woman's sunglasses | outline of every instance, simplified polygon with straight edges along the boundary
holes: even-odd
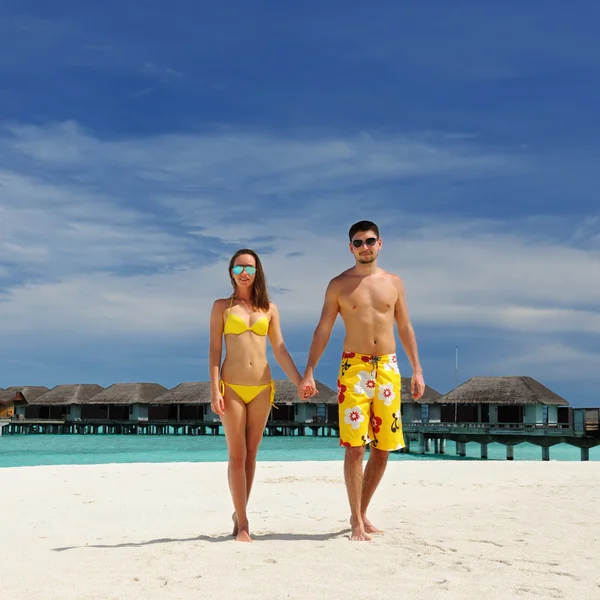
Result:
[[[245,265],[244,266],[240,265],[235,265],[237,266],[234,266],[232,270],[233,270],[234,274],[239,275],[245,270],[248,275],[254,275],[256,272],[256,268],[251,266]]]
[[[370,237],[363,241],[364,240],[355,239],[357,240],[352,240],[352,244],[355,248],[359,248],[363,246],[363,244],[365,244],[369,247],[371,247],[377,242],[377,238],[373,237]]]

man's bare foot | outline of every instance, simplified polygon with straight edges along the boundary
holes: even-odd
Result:
[[[233,525],[233,530],[232,534],[234,538],[235,537],[238,535],[239,528],[237,518],[237,516],[235,512],[232,515],[232,519],[234,526]]]
[[[362,517],[365,532],[369,534],[374,534],[383,533],[383,530],[381,530],[376,527],[368,520],[366,516]]]
[[[252,538],[251,538],[248,530],[246,529],[240,529],[236,536],[236,541],[239,542],[252,542]]]
[[[350,541],[371,541],[372,537],[365,531],[364,523],[361,521],[356,523],[353,519],[350,520],[351,530]]]

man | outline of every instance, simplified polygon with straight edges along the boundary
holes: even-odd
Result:
[[[402,280],[396,275],[387,272],[377,266],[377,258],[382,246],[378,226],[370,221],[359,221],[349,229],[350,249],[355,259],[355,265],[331,280],[327,288],[320,320],[314,333],[306,368],[299,390],[306,397],[315,393],[314,370],[329,341],[332,329],[339,312],[345,325],[345,337],[338,383],[338,392],[340,427],[340,445],[346,447],[344,473],[351,513],[351,540],[371,540],[371,534],[380,532],[366,516],[368,506],[384,474],[390,452],[404,447],[400,408],[400,378],[395,351],[394,320],[401,341],[413,369],[411,391],[413,398],[418,399],[423,395],[425,385],[419,360],[414,332],[408,316]],[[371,445],[369,458],[363,475],[363,459],[367,443]]]

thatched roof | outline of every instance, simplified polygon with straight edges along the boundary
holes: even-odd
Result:
[[[276,405],[290,405],[305,402],[297,397],[297,388],[292,382],[287,379],[282,380],[275,380],[275,384],[276,392],[274,401]],[[308,403],[319,404],[338,404],[337,390],[334,390],[317,380],[315,381],[319,394],[307,400]]]
[[[91,398],[104,390],[101,386],[93,384],[65,384],[59,385],[28,403],[34,405],[62,405],[87,404]]]
[[[529,377],[521,376],[491,376],[489,377],[473,377],[433,402],[440,404],[475,404],[479,403],[488,404],[515,405],[535,404],[558,405],[569,406],[568,402],[537,381]]]
[[[169,390],[154,399],[152,403],[161,405],[172,404],[201,404],[210,403],[210,382],[206,381],[202,382],[184,382]]]
[[[0,391],[0,404],[8,404],[10,403],[21,404],[25,403],[18,399],[17,394],[20,392],[25,399],[26,403],[30,403],[40,396],[48,391],[48,388],[44,386],[13,386]]]
[[[83,403],[88,405],[93,404],[121,404],[125,405],[134,404],[153,404],[155,398],[167,391],[165,387],[159,384],[153,383],[118,383],[112,385],[99,393],[92,396]]]

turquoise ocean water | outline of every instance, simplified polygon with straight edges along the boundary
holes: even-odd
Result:
[[[172,462],[215,462],[228,460],[224,436],[202,436],[190,437],[167,435],[157,436],[87,435],[0,435],[0,467],[48,465],[126,463],[144,462],[149,463]],[[315,437],[265,437],[259,450],[258,461],[343,460],[344,450],[339,447],[337,438]],[[463,458],[456,456],[454,443],[448,441],[446,454],[442,456],[429,453],[423,456],[415,454],[391,454],[391,460],[479,460],[480,446],[476,443],[467,443],[467,456]],[[550,449],[550,460],[580,461],[580,450],[562,443]],[[528,444],[518,444],[514,450],[514,459],[541,461],[541,448]],[[505,460],[506,455],[505,446],[491,443],[488,448],[488,460]],[[600,461],[600,447],[590,449],[590,461]]]

